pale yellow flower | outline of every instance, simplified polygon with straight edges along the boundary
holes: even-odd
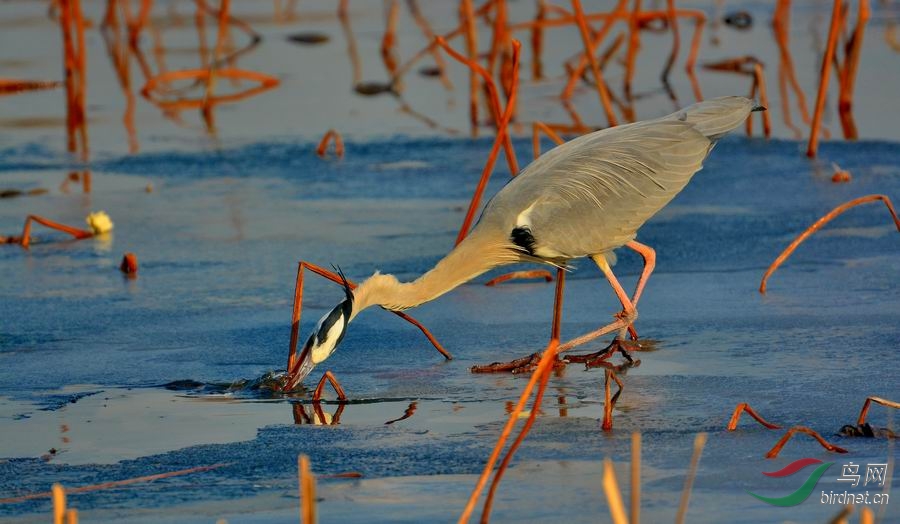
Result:
[[[88,224],[95,235],[100,235],[108,232],[113,229],[113,223],[108,215],[103,210],[89,214],[86,218],[86,223]]]

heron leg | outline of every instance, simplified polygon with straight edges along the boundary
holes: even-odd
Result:
[[[539,364],[543,353],[534,353],[527,356],[507,362],[496,362],[485,365],[477,365],[470,368],[471,373],[496,373],[500,372],[521,373],[533,371]],[[548,348],[560,342],[562,304],[565,279],[565,270],[561,268],[557,270],[553,320],[551,331],[551,339]],[[564,368],[567,363],[555,355],[554,369]]]
[[[507,362],[496,362],[485,365],[475,365],[470,368],[471,373],[495,373],[508,372],[514,374],[530,372],[537,368],[543,354],[537,352],[530,355]],[[554,369],[564,368],[566,363],[557,356],[556,361],[553,365]]]
[[[656,255],[654,249],[648,246],[635,241],[629,241],[625,246],[641,255],[644,265],[631,300],[635,308],[636,308],[646,283],[655,267]],[[639,337],[632,323],[628,328],[629,335],[632,341],[637,341]],[[623,303],[623,314],[625,313]]]
[[[638,281],[633,295],[631,301],[633,306],[636,308],[644,288],[649,277],[655,268],[656,256],[655,250],[648,246],[635,241],[631,241],[624,245],[642,256],[644,263],[643,269]]]
[[[615,276],[604,255],[600,254],[592,257],[607,279],[623,307],[623,311],[615,315],[617,321],[605,327],[568,342],[559,348],[561,352],[615,330],[619,331],[614,340],[605,348],[597,352],[584,355],[567,355],[564,360],[573,363],[585,363],[589,367],[595,367],[600,366],[616,352],[620,352],[626,358],[630,364],[634,362],[627,352],[639,349],[638,345],[624,340],[627,332],[637,318],[638,314],[633,301],[628,296]],[[645,261],[645,267],[634,295],[639,299],[646,279],[652,271],[656,257],[652,249],[635,242],[641,248],[647,248],[649,256],[634,246],[627,246],[643,254]]]

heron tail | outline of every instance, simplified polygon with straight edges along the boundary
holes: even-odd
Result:
[[[696,129],[713,141],[717,140],[742,124],[753,111],[766,110],[761,106],[747,98],[739,96],[730,96],[707,100],[691,105],[665,118],[681,120],[693,124]]]

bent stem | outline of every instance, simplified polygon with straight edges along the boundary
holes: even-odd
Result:
[[[484,79],[486,88],[490,99],[492,112],[495,116],[495,124],[497,128],[497,137],[502,141],[509,169],[514,176],[519,170],[511,140],[506,127],[511,117],[511,111],[515,104],[515,94],[518,81],[518,58],[521,45],[517,40],[513,40],[513,79],[505,111],[501,110],[498,91],[490,72],[480,65],[476,60],[465,57],[451,47],[443,37],[438,36],[435,40],[436,44],[443,48],[452,58],[465,65]],[[510,113],[508,118],[506,113]]]
[[[770,430],[781,429],[781,426],[768,422],[747,404],[742,402],[737,405],[727,426],[727,431],[735,431],[736,428],[742,414],[745,412],[762,425]]]
[[[587,22],[581,5],[580,0],[572,0],[572,5],[576,20],[585,50],[586,55],[594,77],[595,84],[601,104],[607,117],[608,125],[611,127],[617,126],[618,122],[612,109],[610,96],[598,63],[594,55],[592,43],[588,31]]]
[[[856,206],[866,203],[876,201],[882,201],[886,206],[899,232],[900,232],[900,220],[890,200],[887,196],[878,194],[873,194],[854,199],[838,206],[820,218],[799,235],[772,263],[767,270],[762,278],[759,289],[760,294],[765,294],[767,287],[767,280],[777,269],[794,251],[798,246],[810,236],[836,217]]]
[[[857,425],[863,425],[866,421],[867,415],[872,402],[895,409],[900,409],[900,403],[874,396],[869,396],[864,403],[857,421]]]
[[[509,144],[509,150],[513,152],[508,131],[508,126],[516,102],[521,43],[513,39],[513,58],[512,74],[513,80],[510,93],[505,110],[499,123],[497,133],[492,148],[478,184],[474,192],[465,217],[458,234],[456,241],[456,246],[467,236],[476,213],[480,205],[484,191],[494,168],[501,144]],[[455,58],[462,61],[467,60],[453,50],[439,37],[438,42]],[[517,166],[510,164],[511,173],[517,173]],[[486,71],[476,64],[472,65],[477,68],[490,78]],[[496,86],[491,91],[496,97]],[[494,85],[490,81],[489,86]]]
[[[611,431],[613,426],[612,413],[613,408],[624,387],[622,382],[611,369],[606,369],[605,373],[604,394],[605,398],[604,409],[604,415],[602,425],[602,429],[607,432]],[[615,395],[611,395],[611,379],[618,385],[619,389]]]
[[[49,228],[57,230],[72,236],[78,240],[94,237],[94,232],[76,228],[53,221],[38,215],[28,215],[24,224],[22,234],[19,243],[23,248],[28,248],[31,242],[30,235],[32,222],[36,222]]]
[[[335,156],[338,158],[343,158],[345,151],[343,139],[340,133],[333,129],[329,129],[324,135],[317,147],[316,154],[323,159],[326,156],[327,148],[330,143],[334,144],[333,148]]]
[[[805,426],[794,426],[788,430],[785,434],[765,456],[765,458],[776,458],[789,440],[797,433],[801,433],[809,435],[816,439],[822,447],[829,451],[839,453],[847,453],[847,450],[838,446],[829,443],[817,432]]]
[[[535,121],[532,125],[532,135],[533,157],[535,160],[540,156],[541,152],[540,141],[540,137],[539,133],[542,132],[558,145],[562,145],[565,141],[551,128],[543,122],[539,121]]]
[[[315,390],[313,397],[313,402],[320,402],[326,383],[330,383],[332,387],[337,395],[339,401],[343,402],[347,400],[347,398],[344,390],[331,371],[326,371],[320,380]]]

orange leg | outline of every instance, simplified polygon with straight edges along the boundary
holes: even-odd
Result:
[[[655,268],[656,253],[653,248],[635,241],[630,241],[625,246],[641,255],[644,262],[644,266],[631,299],[631,307],[636,308],[647,281]],[[613,354],[617,350],[634,350],[636,347],[625,345],[618,337],[606,348],[599,352],[588,355],[573,355],[566,358],[569,362],[586,363],[590,365],[597,365]],[[632,324],[627,327],[632,341],[636,341],[639,337]],[[620,315],[627,315],[627,304],[622,301],[623,309]],[[627,357],[627,353],[622,353]]]
[[[612,331],[606,329],[611,326],[615,326],[613,330],[617,331],[617,335],[611,344],[602,350],[597,352],[585,355],[572,355],[565,358],[567,362],[585,363],[589,366],[602,365],[601,363],[618,351],[631,363],[631,358],[626,351],[634,349],[626,345],[622,340],[637,317],[637,311],[632,300],[628,296],[615,276],[604,255],[594,255],[592,258],[604,274],[623,306],[623,311],[614,316],[618,319],[613,323],[605,327],[572,340],[560,346],[560,352],[575,347]],[[639,286],[643,287],[643,283],[639,282]]]
[[[644,261],[644,265],[641,276],[640,276],[631,300],[632,304],[636,307],[638,303],[644,288],[649,277],[655,268],[656,254],[654,249],[648,246],[635,241],[630,241],[625,246],[641,255]]]
[[[469,369],[474,373],[489,373],[504,372],[519,373],[533,371],[538,365],[542,358],[542,353],[535,353],[506,363],[496,362],[486,365],[476,365]],[[555,292],[553,320],[551,330],[551,345],[555,340],[558,344],[561,328],[561,318],[563,294],[565,282],[565,269],[558,269]],[[566,365],[557,359],[553,367],[560,367]]]

